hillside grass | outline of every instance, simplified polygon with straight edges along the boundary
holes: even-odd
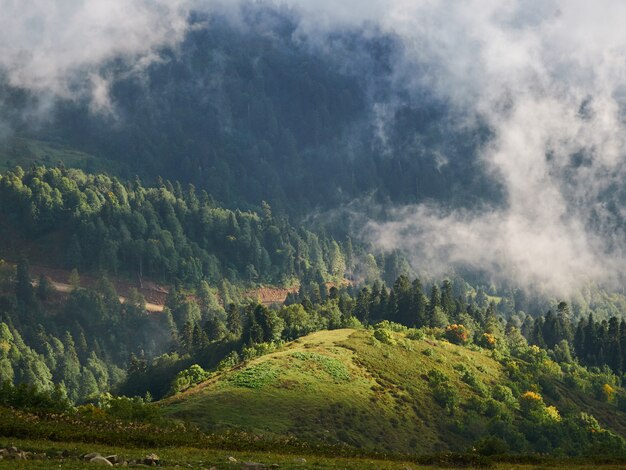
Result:
[[[274,452],[243,452],[183,447],[147,448],[108,446],[70,442],[55,442],[44,440],[30,440],[8,439],[0,437],[0,447],[15,446],[21,449],[39,453],[44,452],[49,456],[54,457],[60,452],[66,451],[70,455],[63,459],[54,458],[40,461],[0,461],[0,468],[62,468],[71,469],[94,468],[94,464],[78,461],[82,455],[96,451],[104,455],[119,455],[129,460],[142,458],[147,455],[154,452],[160,457],[162,464],[161,468],[175,468],[179,467],[198,468],[240,468],[240,466],[231,464],[228,459],[233,456],[238,462],[258,462],[269,467],[274,464],[283,469],[300,469],[307,468],[330,469],[336,468],[355,469],[405,469],[409,467],[416,469],[415,464],[399,461],[389,461],[374,459],[329,457],[305,454],[301,455],[281,453],[279,448]]]
[[[295,469],[313,468],[323,470],[327,469],[366,470],[418,470],[446,468],[461,468],[453,463],[447,464],[420,464],[413,461],[389,460],[364,457],[360,458],[337,457],[308,454],[282,453],[279,448],[271,452],[244,452],[213,449],[201,449],[190,447],[171,447],[149,448],[126,446],[109,446],[98,444],[88,444],[77,442],[60,442],[47,440],[17,439],[0,437],[0,448],[15,446],[22,450],[38,453],[46,453],[49,459],[24,461],[0,460],[0,469],[41,469],[58,468],[71,470],[94,468],[94,464],[81,461],[81,456],[95,451],[103,455],[117,455],[128,460],[140,459],[148,454],[156,453],[161,460],[161,468],[211,468],[222,469],[245,468],[241,463],[254,462],[264,465],[268,468]],[[575,470],[600,469],[607,470],[616,470],[625,468],[622,462],[603,462],[584,460],[537,458],[534,462],[524,463],[497,461],[484,463],[481,467],[496,470],[543,470],[555,468],[565,468]],[[236,459],[238,464],[230,463],[229,457]],[[66,453],[62,458],[61,453]]]
[[[458,426],[460,417],[469,415],[471,425],[479,428],[485,424],[467,405],[482,394],[481,387],[506,384],[508,379],[502,365],[491,357],[491,351],[462,347],[430,338],[410,339],[402,332],[392,332],[385,342],[377,341],[372,330],[343,329],[317,332],[290,343],[280,350],[217,374],[199,386],[156,404],[166,415],[184,423],[154,422],[129,422],[109,417],[99,409],[86,407],[77,413],[63,415],[35,414],[0,408],[0,448],[15,445],[21,450],[47,453],[49,460],[21,462],[0,460],[0,468],[92,468],[78,459],[85,453],[117,454],[127,459],[137,459],[154,452],[158,454],[165,468],[240,468],[227,461],[232,456],[239,462],[258,462],[269,468],[369,469],[474,468],[514,469],[591,468],[615,469],[624,467],[624,460],[594,459],[560,459],[537,454],[496,456],[490,459],[472,452],[454,455],[448,451],[466,452],[472,448],[472,432]],[[604,412],[620,422],[624,413],[611,411],[587,395],[577,393],[558,383],[554,388],[564,400],[598,415]],[[433,387],[442,380],[458,392],[458,409],[451,413],[434,398]],[[62,450],[70,453],[61,461],[57,456]],[[202,433],[194,424],[211,433]]]
[[[436,340],[411,340],[398,333],[396,345],[383,344],[374,338],[371,331],[344,329],[318,332],[289,344],[282,350],[253,360],[241,367],[222,373],[196,388],[167,400],[163,404],[166,416],[192,423],[207,431],[241,430],[264,435],[296,436],[304,441],[347,444],[359,448],[398,452],[431,453],[450,449],[464,452],[471,444],[470,440],[452,429],[454,421],[434,399],[428,376],[430,371],[437,370],[446,376],[462,401],[478,393],[474,387],[464,382],[456,366],[463,364],[481,382],[488,386],[500,382],[503,377],[502,366],[486,354]]]

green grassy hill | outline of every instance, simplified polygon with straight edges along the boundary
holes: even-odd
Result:
[[[242,366],[218,374],[197,387],[162,402],[167,416],[191,422],[209,431],[241,430],[268,435],[291,435],[313,442],[343,443],[361,448],[387,451],[427,453],[449,450],[464,451],[485,436],[497,435],[504,440],[520,441],[519,451],[542,450],[541,437],[535,441],[527,434],[516,436],[534,423],[523,418],[519,398],[528,389],[541,391],[545,411],[552,404],[561,412],[577,418],[582,410],[596,417],[602,426],[625,436],[625,415],[610,403],[603,403],[590,393],[567,384],[567,377],[561,372],[546,373],[545,367],[559,367],[547,359],[534,378],[543,385],[529,386],[519,373],[526,365],[518,359],[514,368],[501,359],[495,360],[493,352],[476,348],[471,349],[432,339],[408,339],[404,333],[393,333],[388,344],[377,340],[372,331],[344,329],[318,332],[289,344],[277,352],[253,360]],[[542,422],[542,426],[566,427],[557,413],[553,424]]]

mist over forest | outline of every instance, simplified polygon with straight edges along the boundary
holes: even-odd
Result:
[[[473,454],[530,454],[626,457],[626,395],[621,386],[626,367],[626,120],[625,6],[609,1],[299,0],[80,0],[0,0],[0,410],[23,410],[26,402],[67,414],[91,405],[114,419],[137,419],[167,428],[164,418],[191,422],[201,432],[271,432],[325,445],[414,454],[449,451]],[[379,409],[306,395],[305,417],[285,416],[263,427],[277,396],[288,403],[307,382],[323,397],[372,393]],[[248,428],[227,412],[226,403],[249,410]],[[419,413],[418,405],[432,401],[443,418]],[[344,347],[361,358],[356,362],[335,350]],[[377,382],[357,392],[358,377]],[[410,370],[427,384],[407,379],[401,370]],[[379,355],[394,363],[387,377]],[[298,350],[288,362],[280,355],[293,346]],[[378,429],[372,412],[384,416]]]
[[[294,219],[331,217],[338,210],[357,223],[351,235],[364,237],[383,250],[404,249],[416,270],[448,274],[455,268],[484,270],[497,281],[507,280],[564,294],[594,281],[617,287],[622,278],[623,243],[620,179],[623,148],[620,46],[624,43],[618,24],[586,20],[600,8],[551,2],[529,3],[466,2],[462,5],[396,1],[337,5],[321,2],[138,2],[123,7],[119,2],[75,8],[60,3],[32,2],[17,6],[21,21],[4,20],[2,45],[4,139],[18,134],[60,143],[119,163],[124,177],[165,175],[206,189],[218,200],[232,207],[258,208],[263,200]],[[620,7],[607,3],[605,18],[618,18]],[[598,40],[585,43],[583,38],[593,34]],[[76,37],[85,36],[88,48]]]

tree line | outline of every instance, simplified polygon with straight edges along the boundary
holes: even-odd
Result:
[[[180,282],[194,286],[204,279],[216,284],[226,278],[231,282],[261,282],[288,283],[298,279],[325,281],[342,278],[347,273],[355,270],[361,256],[367,255],[353,248],[350,239],[339,242],[328,236],[321,236],[307,230],[291,226],[285,218],[274,216],[269,205],[264,203],[260,212],[244,212],[221,207],[204,191],[197,191],[191,184],[184,188],[178,183],[163,181],[146,188],[138,179],[130,184],[102,174],[85,174],[81,170],[36,166],[24,171],[19,167],[0,176],[0,230],[7,232],[5,251],[14,253],[35,247],[49,263],[77,269],[155,279],[169,283]],[[378,275],[377,261],[370,256],[368,268]]]

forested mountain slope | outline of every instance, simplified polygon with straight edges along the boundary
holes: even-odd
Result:
[[[51,168],[40,166],[24,171],[19,168],[0,176],[0,229],[4,242],[0,248],[0,255],[14,257],[21,252],[30,255],[31,260],[83,271],[106,272],[113,276],[123,274],[140,279],[144,277],[171,283],[177,280],[188,285],[196,285],[202,278],[216,284],[226,279],[232,282],[259,282],[290,283],[300,279],[323,280],[342,279],[346,270],[353,271],[360,255],[355,253],[349,240],[340,244],[331,238],[320,237],[309,231],[291,226],[285,218],[273,216],[270,206],[264,203],[262,213],[226,209],[217,204],[205,191],[196,191],[192,184],[183,188],[179,183],[161,182],[154,186],[144,187],[138,179],[131,183],[101,174],[91,175],[75,169]]]
[[[373,195],[376,201],[413,202],[427,198],[454,200],[456,204],[466,204],[480,196],[497,194],[496,184],[483,185],[483,173],[472,155],[482,140],[481,131],[471,130],[466,135],[450,122],[446,104],[427,92],[408,94],[398,84],[391,65],[402,57],[404,47],[395,37],[375,31],[340,30],[326,48],[297,38],[298,18],[288,11],[258,4],[243,5],[240,23],[220,14],[195,14],[185,40],[178,48],[161,51],[162,60],[153,63],[142,76],[124,74],[115,62],[102,66],[110,82],[111,112],[94,113],[87,100],[60,100],[52,110],[52,117],[35,127],[26,124],[14,126],[20,134],[54,142],[104,158],[119,161],[128,178],[138,174],[147,179],[164,175],[197,186],[232,208],[258,207],[265,199],[279,212],[302,218],[316,208],[328,209],[358,197]],[[0,90],[7,116],[33,104],[27,92],[6,86]]]

